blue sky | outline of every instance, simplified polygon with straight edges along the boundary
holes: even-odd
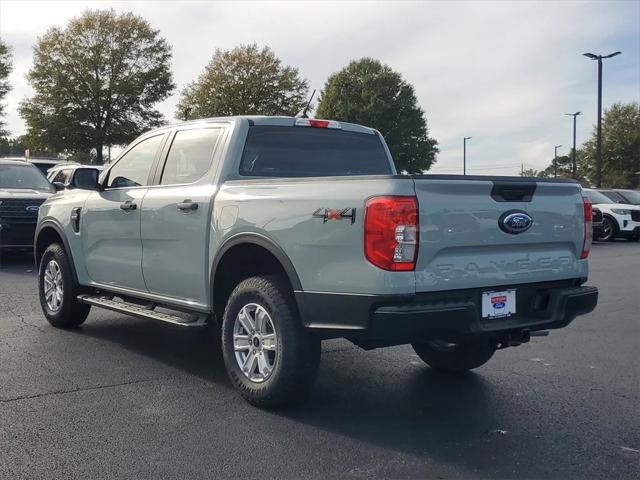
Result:
[[[0,0],[0,36],[14,49],[15,70],[11,78],[14,88],[7,100],[7,124],[13,134],[22,134],[25,126],[16,111],[19,101],[32,93],[24,77],[32,62],[32,47],[41,33],[51,26],[61,26],[88,7],[130,10],[145,17],[174,47],[173,65],[176,82],[180,89],[200,73],[216,48],[231,48],[240,43],[254,42],[270,45],[286,64],[297,66],[313,87],[321,89],[326,78],[352,60],[366,56],[378,58],[403,74],[415,87],[419,101],[426,113],[431,133],[439,142],[441,151],[432,172],[461,173],[463,136],[472,136],[467,151],[469,174],[516,174],[521,167],[542,169],[552,160],[554,144],[563,144],[560,153],[566,153],[571,144],[572,122],[564,113],[582,111],[578,121],[578,144],[587,139],[596,120],[597,63],[582,57],[584,51],[605,54],[621,49],[623,54],[606,62],[604,72],[604,103],[640,101],[640,1],[558,2],[504,2],[459,1],[443,2],[219,2],[201,1],[91,2],[69,1],[41,2]],[[179,91],[158,107],[172,120]]]

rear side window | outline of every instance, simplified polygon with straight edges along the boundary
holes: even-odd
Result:
[[[616,203],[626,203],[625,199],[618,193],[613,191],[603,191],[602,193]]]
[[[178,131],[173,140],[163,171],[160,184],[166,185],[192,183],[201,178],[209,169],[212,162],[213,152],[221,131],[219,128],[209,128]]]
[[[351,132],[333,129],[306,127],[256,126],[250,127],[240,167],[240,174],[247,176],[287,177],[338,176],[388,174],[392,173],[386,152],[379,137],[372,134]]]
[[[615,203],[610,199],[606,196],[600,192],[592,190],[586,190],[587,197],[588,197],[592,204],[606,204]]]

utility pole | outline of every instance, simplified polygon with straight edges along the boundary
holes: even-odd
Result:
[[[570,113],[564,114],[573,117],[573,141],[572,162],[572,178],[577,179],[576,154],[576,117],[581,114],[581,112],[577,112],[572,114]]]
[[[596,55],[592,53],[584,53],[583,55],[593,60],[598,60],[598,86],[597,109],[597,146],[596,169],[597,174],[596,183],[597,188],[600,188],[602,183],[602,60],[605,59],[611,58],[620,54],[622,52],[618,51],[607,55]]]
[[[466,144],[467,140],[471,139],[473,137],[464,137],[463,142],[463,175],[466,175]]]
[[[553,148],[555,149],[554,158],[554,163],[553,161],[554,169],[554,178],[557,177],[557,152],[558,148],[562,147],[562,145],[557,145]]]

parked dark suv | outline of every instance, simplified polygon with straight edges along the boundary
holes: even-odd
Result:
[[[56,190],[37,167],[24,161],[16,160],[6,160],[0,159],[0,250],[11,247],[15,248],[32,247],[39,206]]]

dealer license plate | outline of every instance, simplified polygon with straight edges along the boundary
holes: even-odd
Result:
[[[489,319],[495,318],[508,317],[516,313],[516,289],[509,289],[511,290],[484,292],[482,294],[482,317]]]

